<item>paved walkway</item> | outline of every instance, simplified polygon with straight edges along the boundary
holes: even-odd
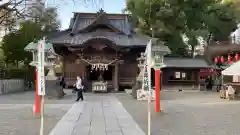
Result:
[[[33,91],[29,91],[27,92],[13,93],[4,95],[0,95],[0,121],[1,119],[0,126],[0,135],[39,135],[40,122],[40,118],[34,116],[32,111],[33,105],[35,102],[35,92]],[[48,135],[58,122],[68,111],[72,106],[74,102],[75,95],[67,95],[65,99],[59,100],[45,100],[44,113],[45,114],[44,121],[44,135]]]
[[[103,95],[99,94],[100,95],[94,94],[96,95],[90,94],[86,94],[85,97],[86,101],[82,102],[75,103],[69,111],[59,122],[49,135],[106,135],[145,135],[145,133],[141,130],[132,117],[126,110],[118,100],[114,94]]]

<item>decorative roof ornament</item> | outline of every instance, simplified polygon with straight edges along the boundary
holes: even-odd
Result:
[[[100,16],[106,14],[106,12],[103,12],[105,11],[101,8],[97,13],[98,14],[96,14],[98,18]]]
[[[101,13],[105,12],[104,11],[102,8],[98,11]]]

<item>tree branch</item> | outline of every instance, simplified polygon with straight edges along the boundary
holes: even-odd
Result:
[[[14,15],[15,11],[17,14],[19,9],[21,5],[21,4],[25,2],[25,0],[21,0],[17,2],[16,0],[10,0],[10,1],[1,5],[0,6],[1,11],[0,12],[1,12],[0,19],[0,25],[2,25],[3,24],[5,25],[6,25],[10,18],[10,20],[11,20],[16,18],[11,18],[11,17],[16,15]],[[6,23],[6,24],[5,24],[4,23]]]

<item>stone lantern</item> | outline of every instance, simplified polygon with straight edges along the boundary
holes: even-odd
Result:
[[[152,39],[150,43],[151,43],[151,47],[152,63],[154,63],[150,66],[155,69],[155,94],[154,92],[152,96],[152,100],[160,101],[160,99],[158,99],[160,95],[160,81],[161,83],[160,76],[160,69],[165,66],[164,63],[164,55],[165,55],[171,52],[169,48],[166,46],[165,46],[163,42],[159,41],[156,39]],[[146,66],[146,54],[142,53],[141,52],[141,56],[137,59],[138,63],[138,66],[140,70],[140,72],[137,77],[136,79],[137,81],[135,86],[132,91],[132,94],[133,98],[137,98],[139,100],[147,100],[148,98],[148,92],[143,90],[142,89],[143,78],[148,76],[146,67],[145,69],[144,67]]]
[[[164,60],[164,55],[171,53],[170,49],[166,46],[164,44],[162,41],[158,41],[157,39],[152,39],[152,45],[151,49],[152,47],[151,53],[154,60],[154,67],[153,67],[155,71],[155,92],[156,112],[160,112],[161,111],[160,102],[160,97],[161,81],[162,83],[161,78],[161,68],[165,67]]]
[[[164,42],[160,41],[157,41],[157,39],[153,39],[152,42],[152,54],[154,61],[154,69],[161,70],[159,69],[165,66],[164,63],[164,55],[171,53],[170,49],[166,46],[165,47]]]
[[[53,66],[55,58],[56,58],[56,53],[54,51],[52,44],[48,43],[46,43],[45,46],[45,57],[46,55],[45,63],[45,67],[47,67],[48,68]],[[30,65],[35,67],[37,66],[38,56],[38,51],[37,53],[38,47],[38,43],[36,42],[32,42],[28,44],[24,49],[24,50],[32,53],[33,60],[32,61],[31,63],[30,61]]]
[[[139,55],[141,56],[137,59],[138,63],[139,73],[137,77],[137,80],[142,80],[144,73],[143,68],[144,70],[145,62],[145,56],[143,52]]]
[[[46,71],[45,69],[46,81],[46,93],[48,97],[55,97],[59,98],[63,96],[63,90],[62,93],[59,89],[61,88],[56,84],[59,84],[55,81],[58,81],[58,77],[57,79],[54,69],[54,68],[56,64],[55,63],[56,58],[58,57],[54,50],[53,45],[50,43],[46,43],[45,46],[44,51],[45,49],[45,64],[44,64]],[[28,51],[32,53],[33,60],[30,63],[30,65],[35,67],[37,66],[38,56],[38,42],[31,42],[23,49],[26,51]]]
[[[137,90],[140,89],[141,89],[142,85],[142,79],[144,75],[144,71],[145,61],[146,57],[145,59],[145,55],[142,51],[142,53],[140,53],[140,57],[138,59],[137,57],[138,67],[138,71],[139,71],[137,76],[136,81],[131,93],[133,98],[137,99]]]

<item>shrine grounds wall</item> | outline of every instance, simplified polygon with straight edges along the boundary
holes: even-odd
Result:
[[[31,89],[36,87],[34,85],[35,83],[35,68],[33,67],[23,68],[10,68],[12,67],[6,68],[6,67],[4,68],[0,68],[0,95],[10,93],[19,92],[27,90],[33,90]]]
[[[3,94],[11,93],[16,92],[24,91],[25,90],[24,87],[24,80],[22,79],[3,79],[1,80],[0,81],[0,95]]]

